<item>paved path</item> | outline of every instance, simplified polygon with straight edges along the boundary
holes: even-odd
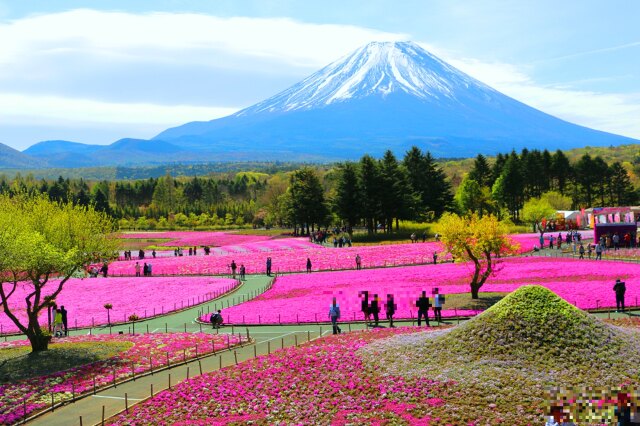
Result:
[[[173,386],[189,377],[217,370],[245,360],[283,348],[306,342],[331,333],[331,327],[327,324],[302,324],[282,326],[223,327],[218,331],[222,333],[249,334],[254,343],[211,355],[146,376],[98,392],[35,418],[29,424],[46,426],[79,425],[81,415],[83,425],[101,424],[103,415],[108,418],[124,410],[127,403],[129,407],[151,396],[152,385],[154,394],[169,387],[169,380]],[[239,303],[265,288],[271,278],[264,276],[248,276],[246,282],[236,291],[215,301],[173,314],[136,323],[136,332],[156,332],[199,332],[214,333],[213,329],[208,326],[196,323],[195,319],[203,312],[208,312],[224,303],[224,307]],[[91,329],[91,333],[129,333],[131,324],[108,327],[98,327]],[[362,323],[345,324],[341,324],[344,332],[359,330],[365,327]],[[70,332],[72,334],[89,334],[89,329]],[[397,321],[398,325],[410,325],[411,321]]]

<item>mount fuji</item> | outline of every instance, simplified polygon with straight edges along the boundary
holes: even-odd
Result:
[[[439,157],[464,157],[523,149],[568,149],[587,146],[605,146],[639,143],[637,140],[587,128],[564,121],[526,105],[495,90],[446,63],[413,42],[373,42],[332,63],[281,93],[229,116],[206,122],[193,122],[165,130],[150,140],[124,139],[106,147],[56,141],[41,142],[23,152],[51,166],[76,167],[87,164],[108,165],[202,161],[238,161],[253,160],[318,161],[356,159],[367,153],[378,157],[389,148],[401,157],[413,144]]]
[[[528,106],[495,90],[446,63],[413,42],[373,42],[327,66],[281,93],[227,117],[205,122],[194,122],[166,130],[153,138],[191,149],[203,150],[228,158],[255,158],[354,159],[366,153],[379,155],[389,148],[400,155],[413,144],[442,157],[474,156],[478,153],[490,154],[524,148],[568,149],[587,146],[604,146],[637,143],[636,140],[572,124]]]

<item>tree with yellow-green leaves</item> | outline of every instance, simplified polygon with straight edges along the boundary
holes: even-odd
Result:
[[[546,198],[532,198],[525,202],[519,217],[524,221],[532,224],[534,232],[539,232],[542,238],[546,229],[541,223],[546,219],[552,219],[556,211]]]
[[[51,201],[45,196],[30,196],[23,194],[13,197],[0,194],[0,300],[4,313],[30,341],[33,352],[47,350],[50,338],[48,329],[40,326],[39,317],[57,297],[71,276],[91,263],[108,260],[117,254],[118,243],[112,234],[113,224],[106,214],[89,207]],[[28,291],[24,301],[17,300],[15,294],[19,286],[25,286]],[[18,317],[19,310],[26,312],[26,320]]]
[[[496,256],[515,253],[516,247],[509,237],[507,226],[492,215],[486,215],[480,218],[476,213],[466,216],[461,216],[451,213],[445,213],[436,225],[435,231],[440,235],[440,240],[445,246],[447,251],[457,260],[469,261],[473,263],[474,269],[470,284],[472,299],[478,299],[480,289],[494,270]]]

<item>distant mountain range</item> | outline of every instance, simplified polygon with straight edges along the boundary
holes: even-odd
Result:
[[[206,122],[194,122],[165,130],[151,140],[123,139],[107,146],[88,145],[62,141],[43,141],[24,151],[22,161],[39,161],[51,167],[148,164],[168,162],[266,160],[303,161],[321,161],[358,158],[366,153],[377,156],[390,149],[400,156],[413,144],[440,157],[462,157],[530,148],[568,149],[586,146],[605,146],[638,143],[637,140],[576,125],[549,115],[506,96],[453,67],[411,42],[374,42],[327,66],[283,92],[230,116]]]

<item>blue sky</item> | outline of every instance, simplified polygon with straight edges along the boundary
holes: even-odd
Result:
[[[367,42],[377,40],[413,40],[460,69],[503,92],[544,111],[582,125],[640,138],[640,6],[640,2],[615,0],[515,1],[482,0],[364,1],[197,1],[36,1],[0,1],[0,142],[21,149],[44,139],[63,139],[89,143],[109,143],[122,137],[151,137],[168,127],[195,120],[206,120],[223,116],[277,93],[323,66]]]

